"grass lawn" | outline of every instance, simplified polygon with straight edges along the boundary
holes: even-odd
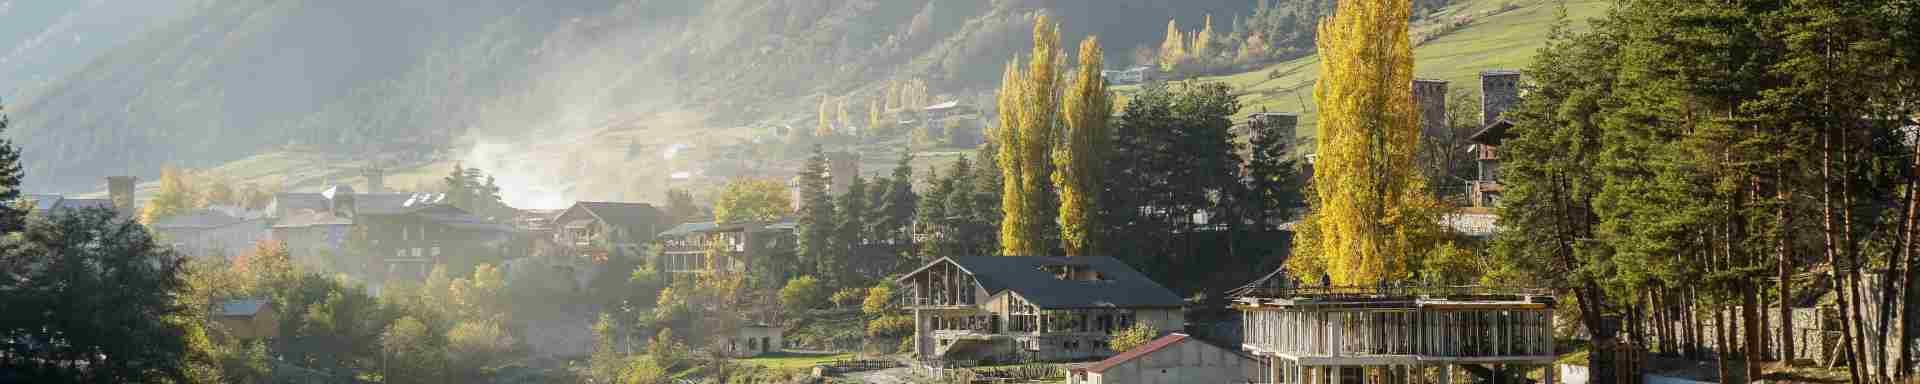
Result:
[[[839,360],[846,360],[854,358],[852,353],[824,354],[790,353],[782,352],[763,355],[756,357],[736,360],[741,363],[758,365],[773,369],[809,368],[819,364]]]
[[[1525,68],[1545,41],[1549,28],[1553,23],[1559,2],[1538,0],[1460,0],[1442,12],[1449,14],[1483,12],[1513,2],[1518,8],[1479,19],[1468,26],[1414,48],[1416,77],[1447,80],[1450,90],[1468,90],[1478,100],[1478,72],[1496,69],[1516,70]],[[1317,56],[1311,55],[1246,72],[1228,75],[1201,77],[1198,81],[1216,81],[1230,84],[1239,95],[1243,114],[1262,111],[1299,113],[1300,117],[1297,136],[1312,137],[1315,118],[1313,88],[1319,73]],[[1578,28],[1584,27],[1583,19],[1603,16],[1610,3],[1603,0],[1567,0],[1565,4],[1568,16]],[[1137,86],[1114,87],[1119,94],[1131,93]]]

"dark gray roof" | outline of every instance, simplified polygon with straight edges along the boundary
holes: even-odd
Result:
[[[151,226],[158,229],[177,228],[216,228],[244,221],[244,218],[234,216],[220,210],[212,209],[198,209],[160,219]]]
[[[664,219],[664,213],[650,204],[640,203],[579,201],[575,204],[574,208],[585,210],[601,220],[607,221],[607,224],[628,227],[638,227]]]
[[[1116,258],[1100,256],[1064,257],[1042,256],[963,256],[944,258],[971,274],[991,296],[1009,290],[1035,305],[1047,309],[1130,307],[1181,307],[1185,301],[1177,295]],[[1084,265],[1101,274],[1104,280],[1096,281],[1060,280],[1040,268],[1048,265]]]
[[[718,227],[717,223],[709,221],[707,222],[696,222],[680,224],[657,235],[660,237],[683,236],[694,233],[707,231]]]

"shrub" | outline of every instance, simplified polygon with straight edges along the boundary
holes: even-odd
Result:
[[[1114,351],[1118,352],[1122,352],[1131,350],[1147,343],[1159,336],[1159,330],[1148,322],[1138,322],[1132,326],[1110,337],[1109,344]]]

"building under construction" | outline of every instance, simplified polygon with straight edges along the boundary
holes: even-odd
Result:
[[[1473,382],[1506,383],[1553,382],[1551,369],[1555,358],[1553,332],[1554,297],[1546,290],[1471,287],[1418,287],[1385,285],[1370,287],[1302,286],[1280,272],[1232,292],[1237,309],[1244,315],[1242,350],[1266,361],[1268,382],[1330,384],[1357,383],[1451,383],[1458,378],[1473,378]],[[1547,368],[1529,378],[1529,371]]]

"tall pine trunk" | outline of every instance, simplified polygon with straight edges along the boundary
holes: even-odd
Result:
[[[1832,287],[1836,295],[1836,307],[1843,312],[1840,317],[1843,330],[1843,344],[1851,383],[1858,383],[1862,381],[1861,372],[1854,343],[1854,325],[1851,317],[1845,314],[1847,307],[1847,297],[1845,280],[1848,275],[1842,272],[1839,260],[1838,242],[1835,224],[1833,157],[1835,137],[1832,126],[1827,126],[1821,136],[1822,156],[1822,222],[1825,255],[1828,264]]]
[[[1792,216],[1790,212],[1792,194],[1788,180],[1786,165],[1781,164],[1776,172],[1776,217],[1779,229],[1776,248],[1778,269],[1778,299],[1781,332],[1779,346],[1781,361],[1791,364],[1795,357],[1794,320],[1792,314],[1792,274],[1794,270]]]

